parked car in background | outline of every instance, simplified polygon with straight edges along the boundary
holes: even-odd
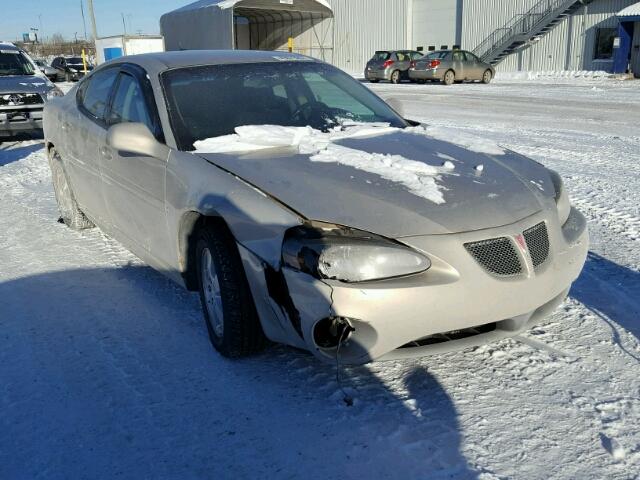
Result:
[[[85,73],[84,71],[85,67],[82,57],[56,57],[52,62],[51,66],[57,71],[57,81],[77,81],[84,77]],[[93,70],[93,66],[87,62],[87,72],[92,71]]]
[[[26,53],[10,43],[0,43],[0,139],[20,133],[42,130],[43,105],[51,98],[63,95],[62,91],[53,85],[42,73],[38,71],[34,63]]]
[[[468,81],[480,81],[486,84],[490,83],[495,75],[495,70],[491,64],[481,61],[477,56],[470,52],[462,50],[442,50],[433,52],[413,62],[408,71],[409,78],[415,81],[423,83],[427,81],[439,81],[447,85],[451,85],[455,82]]]
[[[403,79],[408,80],[408,71],[412,61],[418,60],[423,56],[422,53],[415,51],[404,50],[400,51],[376,51],[374,55],[367,64],[365,70],[365,78],[370,82],[375,83],[381,80],[389,81],[396,84],[401,82]]]
[[[45,74],[50,81],[56,81],[58,76],[58,71],[54,68],[49,65],[45,60],[39,59],[34,59],[34,62],[41,72]]]
[[[227,357],[239,357],[259,350],[268,339],[308,349],[323,360],[359,364],[378,359],[414,357],[482,344],[515,335],[542,320],[562,302],[584,265],[588,248],[587,220],[572,206],[560,176],[535,161],[496,146],[473,150],[429,136],[424,128],[404,119],[370,90],[339,69],[308,57],[285,52],[231,51],[181,51],[124,57],[104,64],[63,97],[45,107],[45,139],[60,216],[69,227],[80,229],[97,225],[158,270],[199,294],[212,345]]]

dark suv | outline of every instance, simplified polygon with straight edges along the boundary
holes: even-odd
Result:
[[[78,81],[85,76],[85,68],[82,57],[56,57],[51,64],[52,67],[57,70],[57,81]],[[93,70],[93,66],[87,62],[86,68],[88,73]]]
[[[40,71],[28,55],[23,51],[9,43],[0,43],[0,139],[22,132],[37,131],[42,129],[42,119],[44,103],[50,98],[63,95],[62,91],[53,85]]]

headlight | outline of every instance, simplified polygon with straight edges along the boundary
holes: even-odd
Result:
[[[49,100],[56,97],[60,97],[64,96],[64,93],[57,86],[46,92],[46,99]]]
[[[69,70],[71,73],[77,73],[78,71],[77,69],[73,68],[70,67]]]
[[[317,278],[330,279],[351,283],[379,280],[405,276],[423,272],[430,268],[431,262],[427,257],[405,246],[369,233],[337,226],[316,223],[312,226],[298,227],[290,229],[283,244],[282,254],[284,263],[290,267],[309,274]]]
[[[553,170],[549,170],[554,186],[556,192],[555,197],[560,223],[562,226],[566,223],[569,217],[571,209],[571,202],[563,182],[559,174]]]

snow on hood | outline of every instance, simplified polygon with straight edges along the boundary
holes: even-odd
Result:
[[[438,183],[444,174],[450,174],[456,167],[449,161],[445,161],[440,168],[396,155],[366,152],[334,143],[339,140],[361,138],[399,132],[400,129],[391,127],[387,124],[373,124],[353,124],[344,129],[340,127],[326,133],[307,127],[287,127],[271,125],[238,127],[235,134],[203,140],[195,143],[196,153],[232,153],[280,147],[295,147],[301,153],[309,155],[309,160],[313,162],[336,163],[377,175],[382,178],[402,185],[413,194],[437,204],[444,204],[443,186]],[[411,133],[424,134],[424,129],[408,129]]]

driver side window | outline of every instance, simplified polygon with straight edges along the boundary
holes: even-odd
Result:
[[[332,109],[344,110],[363,117],[373,115],[374,113],[353,97],[349,95],[343,90],[324,78],[320,74],[313,72],[305,72],[302,75],[308,86],[315,98],[315,101],[323,104]]]
[[[151,119],[144,95],[136,79],[130,75],[125,73],[121,73],[119,79],[109,115],[108,122],[109,125],[128,122],[139,123],[144,123],[152,133],[155,128]]]

